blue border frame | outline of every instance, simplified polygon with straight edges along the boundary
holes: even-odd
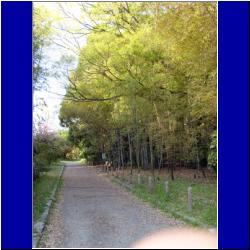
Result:
[[[219,137],[218,141],[219,155],[218,159],[219,183],[218,209],[219,213],[218,221],[219,249],[248,249],[249,245],[249,2],[219,2],[218,15],[219,27],[218,31],[219,37],[219,42],[218,47],[219,63],[218,67],[219,73],[218,97]]]
[[[1,60],[2,84],[1,88],[2,94],[1,99],[2,115],[1,134],[2,138],[1,147],[2,166],[1,173],[2,175],[1,180],[2,196],[1,200],[2,206],[2,212],[1,216],[2,220],[2,249],[27,249],[32,248],[32,2],[1,2],[1,30],[2,44],[1,49],[2,55]]]
[[[32,48],[32,2],[1,2],[2,24],[2,101],[2,198],[2,249],[32,249],[32,243]],[[219,223],[218,227],[219,235],[219,249],[225,249],[233,248],[242,249],[249,247],[249,154],[249,115],[249,56],[249,2],[219,2],[218,6],[219,10],[219,88],[219,168]]]

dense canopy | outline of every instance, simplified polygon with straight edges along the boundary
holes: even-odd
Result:
[[[88,30],[86,43],[80,50],[77,69],[70,73],[68,89],[60,110],[60,119],[62,125],[69,128],[69,138],[74,145],[80,148],[84,157],[96,163],[108,160],[115,166],[123,168],[127,166],[152,169],[166,167],[172,170],[172,179],[174,168],[178,166],[202,169],[209,166],[216,168],[217,94],[217,27],[216,18],[217,12],[216,3],[210,2],[171,3],[157,2],[105,2],[99,3],[82,5],[82,14],[89,24],[82,23],[83,29]]]

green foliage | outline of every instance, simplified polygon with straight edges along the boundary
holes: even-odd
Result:
[[[211,167],[215,170],[217,170],[217,131],[214,131],[211,137],[211,141],[209,149],[208,159],[208,163],[209,167]]]
[[[46,69],[43,63],[44,55],[43,50],[45,46],[49,44],[49,42],[48,38],[51,32],[51,21],[49,18],[49,14],[45,9],[40,7],[41,8],[35,7],[37,8],[33,8],[33,31],[32,38],[33,72],[33,84],[34,90],[39,90],[43,88],[45,88],[46,84],[45,78],[46,80],[47,73]]]
[[[45,172],[49,170],[50,170],[51,166],[52,163],[65,158],[68,152],[70,152],[71,148],[70,144],[63,138],[53,133],[49,133],[49,132],[45,130],[41,130],[33,136],[33,178],[35,179],[39,178],[41,172]]]
[[[70,76],[71,83],[68,89],[61,108],[60,115],[61,124],[69,129],[69,139],[76,147],[85,148],[84,155],[87,159],[99,161],[102,151],[107,154],[108,158],[120,163],[123,159],[128,163],[129,153],[128,137],[131,137],[132,159],[139,166],[146,166],[150,158],[160,158],[160,154],[167,156],[167,161],[173,164],[207,165],[207,159],[210,142],[210,135],[216,128],[216,122],[217,44],[216,3],[126,3],[96,3],[84,15],[89,15],[93,26],[88,35],[86,45],[80,50],[78,67]],[[152,151],[150,157],[149,150],[150,146]]]
[[[77,147],[73,147],[70,152],[69,151],[66,155],[66,159],[71,160],[78,160],[80,158],[81,154],[81,152],[79,148]]]
[[[48,172],[47,172],[38,179],[36,179],[33,183],[33,215],[34,223],[40,217],[43,212],[47,202],[59,177],[61,166],[59,165],[53,165]]]

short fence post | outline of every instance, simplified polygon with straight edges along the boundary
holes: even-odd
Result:
[[[169,185],[168,181],[166,181],[164,182],[165,186],[165,193],[168,194],[169,192]]]
[[[188,187],[188,210],[191,211],[192,211],[192,187]]]
[[[138,185],[141,185],[141,175],[139,173],[137,176],[137,181]]]
[[[119,179],[120,177],[120,169],[121,168],[117,167],[117,175]]]
[[[152,192],[153,190],[153,183],[152,178],[150,175],[148,178],[148,183],[149,191]]]
[[[130,184],[132,184],[132,181],[133,175],[129,174],[129,179],[128,179]]]

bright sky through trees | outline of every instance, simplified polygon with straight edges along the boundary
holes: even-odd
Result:
[[[53,74],[58,73],[59,69],[56,65],[64,55],[75,57],[74,66],[77,62],[77,58],[73,52],[69,49],[54,43],[53,40],[58,40],[61,36],[65,39],[69,40],[69,44],[75,44],[76,42],[82,45],[85,43],[85,37],[72,37],[69,33],[61,31],[57,28],[61,26],[72,27],[79,25],[72,19],[65,19],[62,11],[60,7],[61,6],[69,9],[76,17],[80,17],[80,12],[79,3],[67,3],[45,2],[33,2],[33,8],[40,8],[44,9],[48,11],[47,15],[52,19],[52,33],[50,38],[51,42],[46,46],[44,46],[43,50],[44,58],[42,62],[42,67],[48,67],[50,72],[46,79],[47,85],[47,89],[43,89],[34,92],[34,105],[40,102],[41,98],[45,101],[46,105],[41,109],[35,109],[34,112],[45,119],[47,125],[49,129],[55,131],[63,129],[60,125],[59,116],[60,105],[62,101],[63,96],[66,92],[65,86],[68,84],[68,80],[62,77],[59,79]]]

